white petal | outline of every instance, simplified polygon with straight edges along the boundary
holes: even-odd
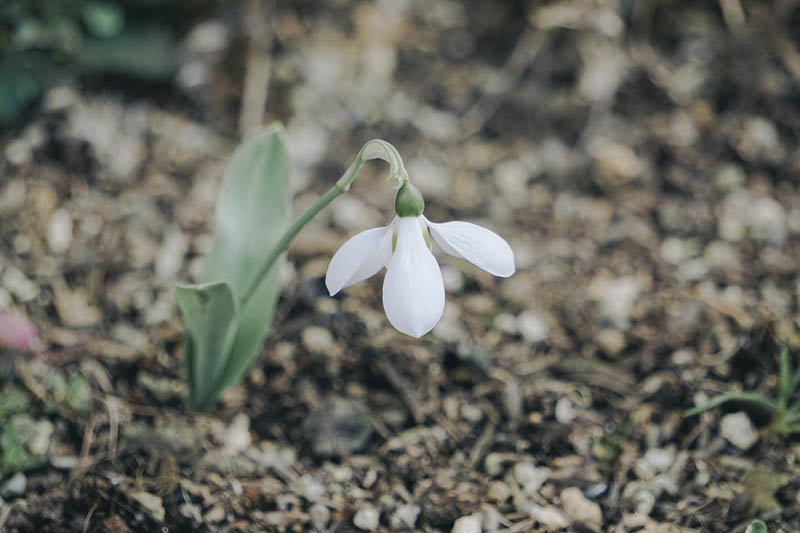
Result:
[[[513,252],[507,242],[497,234],[485,228],[471,223],[459,221],[444,223],[432,223],[426,219],[427,223],[436,242],[445,252],[453,256],[465,259],[482,269],[496,276],[503,277],[509,277],[514,273],[515,269]]]
[[[329,264],[325,279],[326,285],[331,296],[335,295],[343,288],[368,278],[375,274],[388,263],[391,256],[392,224],[386,227],[374,228],[357,234],[343,244],[334,255]]]
[[[391,324],[402,333],[418,338],[431,330],[442,316],[445,300],[443,280],[438,264],[425,242],[418,218],[407,217],[398,219],[396,223],[397,235],[396,249],[388,265],[383,287],[383,297],[384,309]]]

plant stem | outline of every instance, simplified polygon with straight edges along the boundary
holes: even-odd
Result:
[[[386,141],[375,139],[364,144],[351,165],[342,176],[330,189],[303,212],[287,229],[265,259],[255,276],[242,293],[239,309],[242,315],[246,312],[252,296],[283,253],[287,250],[290,243],[300,230],[324,208],[340,195],[346,192],[365,163],[371,159],[381,159],[387,162],[390,167],[389,179],[396,178],[401,182],[407,180],[407,174],[402,159],[396,149]]]

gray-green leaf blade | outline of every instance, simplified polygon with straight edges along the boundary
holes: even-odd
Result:
[[[223,282],[215,282],[198,285],[179,285],[176,289],[176,301],[183,317],[186,331],[184,350],[190,380],[191,400],[195,405],[203,405],[210,400],[209,395],[223,371],[226,357],[237,330],[236,323],[237,305],[229,283]]]
[[[254,280],[267,256],[288,227],[290,214],[289,191],[290,162],[283,140],[283,131],[280,125],[273,124],[262,133],[243,144],[234,154],[226,169],[215,216],[215,236],[212,250],[206,259],[206,265],[201,279],[205,281],[222,280],[229,282],[239,302],[244,296],[243,292]],[[225,388],[238,382],[255,359],[270,324],[280,291],[276,264],[251,296],[247,309],[243,309],[238,319],[238,328],[225,367],[216,384],[214,395],[218,395]]]

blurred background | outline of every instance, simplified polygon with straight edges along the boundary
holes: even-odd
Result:
[[[800,5],[790,0],[343,1],[5,0],[0,1],[0,344],[3,358],[0,385],[0,525],[24,532],[55,523],[97,531],[156,527],[291,530],[451,530],[460,518],[476,516],[483,530],[583,527],[611,531],[743,531],[750,518],[766,514],[787,530],[798,529],[798,444],[790,439],[764,440],[764,416],[724,411],[684,420],[680,412],[711,395],[733,389],[773,390],[777,346],[800,347],[795,321],[800,303],[800,150]],[[510,240],[519,272],[505,281],[441,256],[448,301],[442,322],[420,343],[394,332],[382,314],[379,277],[329,299],[322,282],[329,258],[347,237],[391,220],[394,191],[377,163],[297,237],[282,273],[286,286],[272,332],[251,377],[210,414],[185,413],[174,283],[194,279],[211,244],[212,213],[224,164],[238,141],[275,119],[284,123],[293,163],[294,211],[299,212],[338,178],[365,141],[379,136],[398,147],[434,221],[469,220],[489,227]]]

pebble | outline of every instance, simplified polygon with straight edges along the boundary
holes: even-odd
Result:
[[[240,413],[234,417],[232,422],[225,432],[224,439],[224,445],[225,449],[228,453],[235,454],[246,450],[251,444],[252,440],[249,429],[250,421],[246,414]]]
[[[187,51],[197,54],[213,54],[223,51],[227,46],[230,40],[230,33],[227,28],[223,23],[215,21],[203,21],[192,28],[184,42]]]
[[[532,517],[546,527],[555,528],[566,528],[570,522],[559,510],[551,506],[541,506],[533,504],[525,507],[525,509]]]
[[[644,460],[652,466],[655,471],[660,472],[668,470],[673,464],[675,457],[674,451],[661,448],[649,448],[645,454]]]
[[[196,504],[186,503],[181,503],[178,508],[179,512],[184,518],[191,519],[197,522],[201,522],[202,520],[201,510],[200,506]]]
[[[373,429],[367,414],[367,407],[361,402],[341,397],[335,396],[328,400],[316,410],[309,414],[303,423],[303,431],[306,437],[310,442],[313,453],[319,457],[334,457],[344,454],[352,453],[362,448],[367,442],[372,433]]]
[[[767,196],[761,196],[753,200],[746,211],[747,221],[754,238],[759,238],[774,244],[781,244],[785,241],[787,233],[786,222],[786,212],[782,205],[772,198]]]
[[[69,212],[63,208],[59,208],[54,211],[49,220],[47,231],[47,241],[51,251],[57,254],[62,254],[68,249],[72,241],[73,233],[73,219]]]
[[[523,488],[528,495],[533,495],[537,493],[539,489],[549,478],[551,473],[549,468],[543,467],[536,467],[532,464],[528,462],[519,462],[514,466],[513,471],[514,478]]]
[[[620,330],[625,331],[630,326],[630,317],[634,304],[642,290],[641,284],[635,276],[623,276],[615,279],[597,278],[591,283],[589,290],[592,295],[599,303],[599,310],[602,317]]]
[[[488,532],[494,532],[499,530],[504,519],[503,515],[494,507],[490,505],[483,505],[483,529]]]
[[[362,530],[369,531],[375,530],[378,526],[380,516],[378,510],[371,506],[367,505],[367,506],[360,508],[355,514],[353,518],[353,522],[355,526]]]
[[[511,489],[505,482],[495,480],[490,483],[487,490],[487,495],[490,500],[499,504],[503,503],[511,497]]]
[[[0,191],[0,214],[7,215],[12,213],[22,207],[25,202],[27,194],[27,188],[24,179],[15,179],[8,182]]]
[[[12,266],[7,266],[0,283],[9,291],[21,302],[27,302],[35,298],[39,295],[39,287],[18,269]]]
[[[748,119],[740,130],[740,137],[735,144],[735,148],[744,159],[751,161],[763,160],[772,163],[778,163],[784,156],[785,150],[780,141],[780,136],[776,127],[772,122],[765,118],[756,116]]]
[[[446,292],[449,294],[457,294],[462,291],[465,283],[464,276],[460,270],[450,265],[441,265],[441,271]]]
[[[602,525],[603,519],[601,509],[599,505],[587,499],[579,489],[575,487],[570,487],[562,491],[560,496],[565,515],[571,519],[590,527],[594,530],[599,531]]]
[[[217,523],[222,521],[225,517],[225,512],[224,508],[218,505],[215,505],[205,514],[204,519],[206,522],[213,523]]]
[[[521,334],[526,341],[534,343],[546,340],[549,331],[549,326],[545,320],[537,313],[531,310],[525,310],[517,317],[517,326]]]
[[[603,328],[595,335],[595,341],[600,349],[606,354],[612,356],[619,354],[626,347],[626,341],[625,334],[616,329],[610,328]]]
[[[562,397],[556,402],[555,411],[555,417],[557,421],[563,424],[569,424],[577,417],[577,413],[571,401],[567,397]]]
[[[518,322],[516,318],[509,313],[499,313],[494,319],[494,327],[500,331],[509,334],[515,334],[518,330]]]
[[[371,209],[359,198],[349,195],[343,195],[339,201],[333,204],[331,214],[333,221],[336,225],[349,231],[357,231],[363,229],[368,223],[378,222]]]
[[[24,495],[27,485],[27,479],[24,473],[18,472],[3,483],[0,487],[0,496],[6,499]]]
[[[83,327],[97,324],[102,319],[102,315],[99,309],[93,306],[88,303],[86,294],[80,290],[72,291],[62,282],[53,284],[54,292],[54,302],[57,313],[63,325],[70,327]]]
[[[33,429],[30,440],[28,441],[27,446],[30,452],[35,455],[44,455],[49,449],[52,435],[55,429],[54,424],[48,420],[41,420],[35,422],[32,428]]]
[[[604,140],[601,142],[597,142],[597,146],[592,148],[593,155],[595,159],[595,165],[600,174],[604,176],[611,184],[620,185],[630,181],[638,177],[642,173],[644,166],[636,154],[630,147]]]
[[[179,273],[184,261],[184,257],[187,252],[189,247],[188,242],[182,231],[178,227],[174,227],[168,230],[163,243],[156,254],[155,261],[155,271],[157,276],[163,279],[172,279]]]
[[[505,460],[503,455],[498,453],[489,453],[486,457],[484,461],[484,466],[485,472],[491,476],[500,476],[505,470],[504,464]]]
[[[162,500],[159,496],[143,491],[133,491],[127,493],[128,498],[139,504],[147,514],[157,522],[162,522],[165,518],[165,511]]]
[[[455,521],[452,529],[452,533],[482,533],[482,526],[481,513],[476,513],[474,514],[460,517]]]
[[[16,166],[20,166],[29,162],[32,158],[32,153],[30,145],[23,139],[14,139],[8,143],[4,151],[5,158],[12,164]]]
[[[309,326],[302,331],[301,338],[303,343],[310,352],[321,354],[328,354],[334,345],[333,335],[327,329],[317,326]]]
[[[528,171],[524,164],[520,160],[514,159],[502,161],[497,164],[494,169],[494,176],[499,189],[504,196],[506,201],[513,207],[518,208],[524,208],[529,196],[527,187]]]
[[[309,513],[311,521],[314,527],[319,530],[324,530],[327,526],[330,520],[330,512],[327,506],[316,502],[309,510]]]
[[[758,433],[746,413],[741,412],[729,414],[721,418],[720,423],[720,434],[729,442],[740,449],[746,450],[753,446],[758,440]]]
[[[393,514],[390,520],[390,525],[393,530],[410,529],[414,529],[416,522],[421,511],[421,508],[417,505],[408,503],[410,504],[404,504],[398,507]]]
[[[721,272],[729,276],[734,276],[740,273],[742,269],[742,265],[738,249],[724,241],[713,241],[706,246],[704,252],[704,260],[709,269]]]

